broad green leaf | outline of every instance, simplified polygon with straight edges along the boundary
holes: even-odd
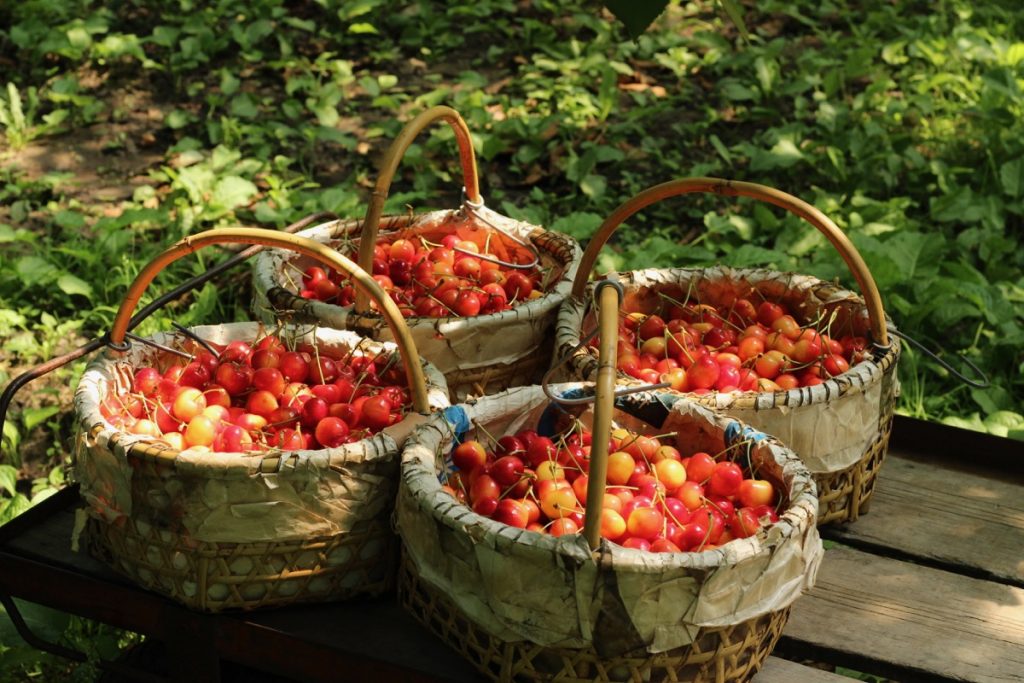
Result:
[[[729,267],[744,268],[755,266],[771,266],[778,267],[787,261],[786,255],[776,251],[749,244],[745,244],[728,254],[728,263]]]
[[[729,100],[735,102],[752,101],[758,99],[758,95],[756,91],[738,79],[734,78],[723,78],[719,83],[719,88],[723,96]]]
[[[771,93],[775,82],[778,76],[779,67],[774,60],[767,60],[762,56],[758,56],[754,63],[756,75],[760,86],[763,92],[767,94]]]
[[[1014,412],[1006,410],[1001,410],[993,413],[984,418],[985,426],[991,429],[994,426],[1000,425],[1006,428],[1024,427],[1024,416]]]
[[[65,273],[58,278],[57,283],[58,287],[66,294],[71,295],[80,295],[91,300],[93,295],[93,291],[91,285],[83,279],[69,273]]]
[[[1012,197],[1021,197],[1024,193],[1024,158],[1019,157],[1011,161],[1004,163],[1000,168],[1000,180],[1005,193]]]
[[[258,106],[256,101],[249,93],[241,93],[232,98],[230,106],[230,113],[235,116],[245,119],[251,119],[256,117],[259,112]]]
[[[63,210],[54,213],[54,220],[61,228],[72,230],[76,230],[85,226],[85,219],[83,215],[77,211]]]
[[[578,239],[585,239],[590,237],[604,219],[601,215],[589,212],[576,212],[569,215],[556,219],[549,227],[551,230],[564,233]]]
[[[579,185],[582,192],[589,197],[594,198],[600,197],[604,194],[606,187],[606,180],[604,176],[597,174],[589,174],[580,181]]]
[[[57,413],[62,409],[58,406],[45,406],[36,408],[27,408],[22,411],[22,419],[26,429],[29,430],[33,429]]]
[[[32,506],[30,502],[24,495],[18,494],[8,500],[0,499],[0,526],[13,519],[27,510]]]
[[[970,417],[948,416],[941,419],[940,423],[963,429],[982,432],[986,432],[987,430],[985,425],[978,413],[974,413]]]
[[[72,47],[79,49],[85,49],[92,43],[92,39],[88,32],[85,28],[79,26],[71,29],[66,32],[67,38]]]
[[[18,478],[18,470],[13,466],[5,464],[0,464],[0,490],[4,491],[13,496],[16,492],[16,486]]]
[[[254,183],[238,176],[227,176],[217,181],[210,200],[212,205],[226,209],[232,209],[248,203],[253,196],[257,194],[258,190]]]
[[[22,314],[14,310],[8,309],[0,309],[0,333],[5,334],[9,334],[11,328],[24,326],[27,321],[26,317]]]
[[[229,96],[237,92],[241,84],[240,80],[231,72],[226,69],[221,71],[220,89],[223,94]]]
[[[381,4],[382,0],[351,0],[342,4],[341,8],[337,12],[338,17],[343,20],[350,20],[365,15]]]
[[[355,23],[349,26],[348,31],[353,34],[377,34],[378,30],[372,24],[363,22]]]
[[[1003,410],[1006,410],[1013,406],[1013,399],[1006,390],[998,386],[991,386],[984,389],[975,388],[971,389],[971,397],[980,408],[988,414],[993,414]]]
[[[908,280],[914,277],[919,257],[928,242],[934,238],[916,232],[902,231],[884,242],[889,258],[893,260],[900,269],[904,277]]]
[[[42,258],[37,256],[23,256],[16,262],[15,269],[22,282],[27,285],[32,285],[50,282],[57,277],[58,269],[54,266]]]
[[[175,130],[183,128],[189,124],[192,119],[191,115],[183,110],[176,109],[167,113],[164,119],[164,123],[170,128]]]

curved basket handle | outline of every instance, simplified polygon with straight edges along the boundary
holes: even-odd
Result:
[[[469,202],[476,204],[481,203],[475,154],[469,129],[459,113],[448,106],[435,106],[418,115],[404,127],[385,154],[383,166],[373,191],[361,231],[358,263],[367,273],[372,272],[373,251],[377,238],[379,225],[385,202],[388,196],[391,184],[399,164],[415,137],[430,124],[439,120],[447,122],[455,132],[463,174],[466,196]],[[368,309],[368,298],[357,291],[355,303],[355,311],[362,316]]]
[[[599,361],[595,389],[596,399],[593,412],[592,433],[586,512],[583,533],[591,549],[595,550],[599,547],[601,538],[600,534],[603,497],[605,491],[610,430],[615,397],[618,314],[622,299],[622,289],[608,281],[603,281],[596,292],[598,309],[599,343]]]
[[[850,239],[823,213],[813,206],[785,192],[759,184],[706,177],[693,177],[674,180],[648,188],[620,205],[601,225],[590,241],[580,263],[571,294],[578,298],[582,296],[590,273],[601,249],[620,224],[640,210],[663,199],[685,194],[700,192],[729,196],[740,196],[752,198],[781,207],[805,220],[825,235],[841,256],[858,284],[867,306],[872,334],[878,345],[885,347],[889,345],[884,312],[879,292],[869,269]]]
[[[371,276],[350,260],[324,245],[309,238],[259,228],[220,228],[200,233],[185,238],[157,256],[143,268],[132,283],[115,317],[109,337],[111,345],[123,348],[130,317],[146,288],[167,265],[206,246],[230,243],[256,244],[287,249],[315,259],[350,277],[358,291],[364,291],[380,307],[399,348],[412,394],[413,407],[419,413],[428,414],[430,410],[425,376],[413,338],[397,306]]]

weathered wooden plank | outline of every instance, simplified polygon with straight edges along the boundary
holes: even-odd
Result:
[[[968,574],[1024,585],[1024,488],[996,477],[964,472],[903,457],[889,457],[883,466],[872,498],[870,512],[851,524],[837,526],[823,531],[827,537],[857,545],[866,543],[953,566],[962,566]]]
[[[833,652],[843,657],[876,663],[879,670],[906,671],[916,678],[932,677],[980,683],[1003,683],[1020,680],[1024,667],[1024,589],[878,556],[847,548],[834,548],[827,551],[814,589],[796,602],[784,634],[789,642],[809,651]]]
[[[752,679],[754,683],[851,683],[851,679],[837,674],[775,657],[769,657],[761,671]]]

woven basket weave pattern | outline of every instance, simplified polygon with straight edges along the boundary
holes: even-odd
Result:
[[[183,536],[132,518],[117,526],[91,517],[85,531],[86,546],[91,554],[140,585],[168,596],[191,608],[208,612],[239,609],[244,610],[309,602],[317,602],[383,594],[393,586],[397,540],[386,520],[366,520],[348,533],[295,541],[238,544],[194,542]]]
[[[545,647],[526,641],[506,642],[494,637],[460,611],[444,594],[419,578],[415,570],[403,555],[399,568],[398,587],[400,603],[405,610],[490,679],[502,683],[556,681],[567,683],[610,683],[624,681],[714,683],[749,681],[760,669],[780,638],[789,616],[789,607],[727,627],[701,629],[691,645],[655,655],[642,652],[634,656],[602,657],[592,649],[576,649]]]
[[[480,516],[442,491],[436,473],[445,466],[456,424],[495,435],[544,424],[548,399],[539,387],[524,387],[455,407],[448,413],[452,423],[437,415],[416,431],[404,448],[396,518],[404,555],[398,572],[402,605],[491,679],[502,681],[538,681],[701,680],[721,683],[752,677],[778,638],[793,599],[812,584],[821,553],[815,521],[817,501],[808,471],[789,450],[771,437],[744,432],[740,423],[691,403],[679,402],[667,410],[651,393],[627,397],[616,412],[616,422],[628,429],[638,429],[643,414],[656,420],[644,428],[674,433],[679,448],[718,452],[738,438],[751,445],[748,454],[758,471],[790,496],[781,519],[756,538],[740,539],[702,553],[661,554],[633,551],[605,542],[593,553],[578,536],[556,538],[506,526]],[[554,393],[577,390],[582,385],[553,385]],[[667,412],[653,418],[655,406]]]
[[[211,612],[304,602],[320,602],[381,593],[394,584],[396,538],[389,521],[399,468],[398,443],[386,432],[334,449],[280,453],[245,454],[176,452],[166,445],[117,432],[99,416],[98,406],[106,395],[132,376],[131,369],[153,363],[157,352],[138,344],[122,359],[103,355],[88,368],[76,394],[76,411],[83,429],[76,454],[76,471],[89,519],[86,531],[87,547],[110,566],[144,586],[168,596],[189,607]],[[253,322],[195,328],[200,337],[225,342],[237,338],[252,339],[259,326]],[[348,348],[362,340],[351,332],[320,330],[314,334],[322,349]],[[437,369],[425,367],[431,403],[436,406],[447,406],[447,389]],[[391,345],[369,341],[360,347],[369,351]],[[175,334],[155,337],[164,344],[175,344]]]

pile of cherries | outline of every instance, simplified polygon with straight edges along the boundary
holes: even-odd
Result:
[[[757,477],[725,456],[745,451],[740,447],[715,456],[700,451],[685,457],[662,436],[647,436],[617,428],[610,437],[605,491],[603,495],[600,528],[601,537],[624,546],[654,552],[685,552],[711,550],[733,539],[752,536],[760,526],[777,522],[780,499],[771,481]],[[577,533],[584,527],[589,475],[591,434],[577,425],[573,430],[553,439],[529,429],[499,438],[490,449],[477,440],[465,440],[454,448],[450,457],[458,470],[450,475],[443,489],[478,513],[510,526],[558,536]]]
[[[220,452],[315,449],[355,442],[400,420],[410,404],[405,374],[396,353],[370,354],[354,349],[343,357],[331,357],[305,344],[290,350],[282,339],[271,334],[252,344],[236,340],[224,346],[210,345],[216,354],[197,345],[191,360],[160,369],[148,366],[135,369],[130,391],[108,395],[100,405],[101,414],[113,427],[134,434],[149,435],[180,451],[187,448]]]
[[[660,294],[663,304],[658,312],[650,314],[635,312],[626,314],[621,321],[618,332],[617,367],[623,373],[651,384],[665,382],[674,390],[694,393],[748,391],[781,391],[816,385],[844,372],[867,357],[865,337],[846,335],[836,338],[830,336],[826,319],[803,327],[781,303],[763,301],[757,305],[743,297],[727,307],[679,301]]]
[[[495,233],[485,230],[474,230],[463,234],[449,233],[433,243],[421,234],[378,241],[375,247],[371,275],[393,300],[405,317],[415,316],[437,318],[455,316],[468,317],[505,311],[520,303],[543,295],[542,272],[535,263],[534,254],[524,247],[507,243]],[[354,304],[355,290],[347,277],[331,269],[312,266],[302,272],[301,297],[347,306]]]

